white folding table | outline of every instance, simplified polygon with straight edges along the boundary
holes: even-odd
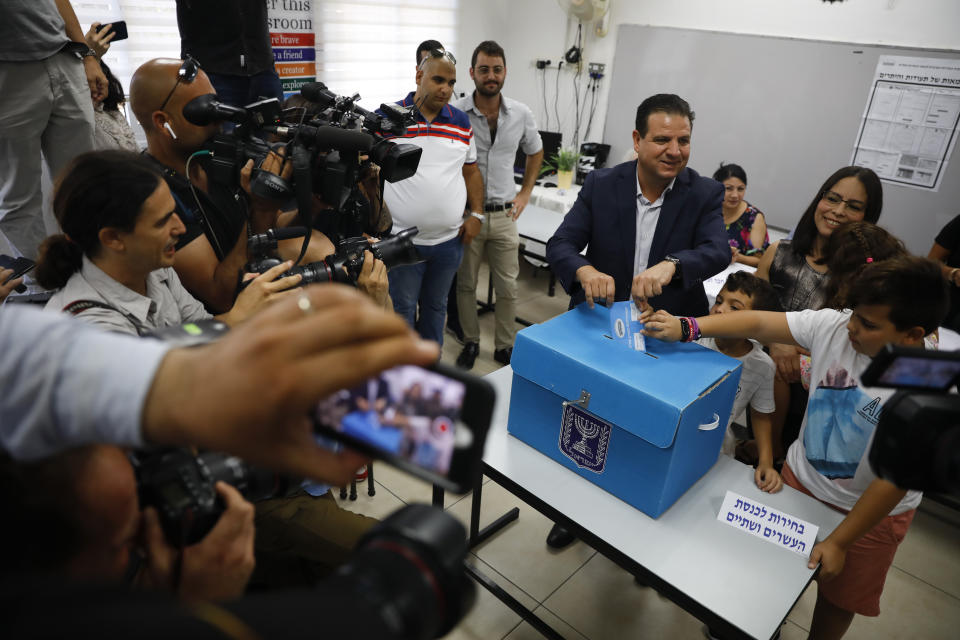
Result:
[[[815,574],[803,557],[720,522],[716,519],[727,489],[819,526],[820,541],[842,520],[842,514],[787,486],[776,494],[763,493],[753,484],[754,469],[721,454],[716,464],[666,512],[654,520],[507,433],[512,371],[509,365],[485,377],[496,387],[497,399],[483,459],[484,473],[526,503],[575,532],[578,537],[707,624],[724,638],[772,638]],[[479,525],[481,486],[474,490],[471,520],[471,542],[474,546],[495,535],[499,528],[517,517],[515,509],[481,532]],[[528,611],[524,612],[507,602],[547,637],[560,637]],[[484,584],[500,597],[495,585]]]

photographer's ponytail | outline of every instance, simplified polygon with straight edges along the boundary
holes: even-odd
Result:
[[[38,283],[47,290],[61,289],[73,274],[80,270],[82,264],[83,250],[62,233],[46,238],[40,246],[35,275]]]

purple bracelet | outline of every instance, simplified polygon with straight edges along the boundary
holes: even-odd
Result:
[[[690,334],[688,340],[690,342],[697,340],[701,337],[701,332],[696,318],[692,317],[688,317],[687,319],[690,326]]]

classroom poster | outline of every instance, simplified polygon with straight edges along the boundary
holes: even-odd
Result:
[[[895,56],[880,56],[854,147],[852,164],[873,169],[882,180],[914,188],[933,191],[938,191],[957,138],[960,115],[960,60]]]
[[[285,97],[298,92],[303,85],[316,80],[316,40],[314,28],[314,13],[311,0],[267,0],[268,24],[275,61],[275,67],[281,81]]]

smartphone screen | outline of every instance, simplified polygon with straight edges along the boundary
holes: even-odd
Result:
[[[385,460],[424,479],[457,491],[466,491],[479,467],[493,404],[493,390],[487,382],[441,365],[431,369],[414,366],[402,366],[387,370],[355,387],[338,392],[317,404],[313,418],[318,430],[363,452]]]

